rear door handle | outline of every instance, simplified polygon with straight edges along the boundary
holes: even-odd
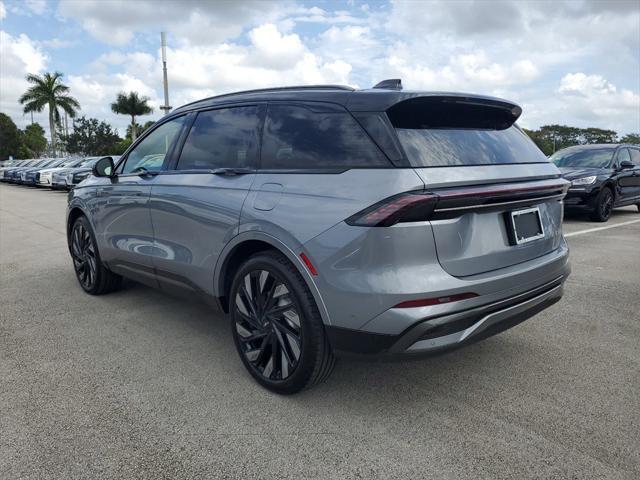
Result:
[[[212,173],[218,175],[233,176],[247,174],[254,172],[252,169],[244,168],[218,168],[210,171]]]

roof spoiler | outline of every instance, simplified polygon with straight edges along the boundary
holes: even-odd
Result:
[[[448,94],[438,95],[418,96],[401,101],[388,108],[387,113],[393,126],[397,128],[454,128],[491,129],[500,130],[508,128],[516,122],[522,112],[521,107],[513,103],[501,100],[477,96],[447,95]]]
[[[398,90],[398,91],[403,89],[401,79],[386,79],[376,84],[373,88],[374,89]]]

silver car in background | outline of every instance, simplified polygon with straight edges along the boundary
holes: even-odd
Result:
[[[67,226],[69,247],[80,286],[91,295],[116,290],[124,276],[167,291],[200,296],[230,315],[233,337],[244,366],[261,385],[280,393],[293,393],[326,379],[338,354],[408,358],[448,351],[512,327],[560,300],[569,271],[568,249],[562,233],[563,199],[570,185],[515,123],[522,110],[512,102],[478,95],[402,91],[399,80],[389,80],[365,91],[336,86],[294,87],[243,92],[206,99],[178,108],[151,128],[115,164],[109,157],[97,161],[90,176],[69,195]]]

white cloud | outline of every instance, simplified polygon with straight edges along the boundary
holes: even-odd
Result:
[[[397,45],[396,53],[388,57],[384,77],[402,77],[405,86],[410,89],[448,91],[457,90],[495,95],[497,91],[513,85],[521,85],[533,81],[539,74],[538,70],[530,60],[526,59],[517,60],[510,64],[492,62],[485,52],[481,51],[458,55],[451,57],[445,65],[433,66],[413,61],[411,56],[404,51],[402,45]]]
[[[42,73],[47,65],[48,59],[37,43],[24,34],[13,36],[2,30],[0,34],[0,79],[0,110],[11,116],[18,126],[22,127],[27,124],[27,118],[23,113],[22,107],[18,102],[19,97],[24,93],[29,86],[24,77],[29,73]],[[44,114],[39,123],[45,123],[46,118]],[[36,118],[41,116],[35,113]]]
[[[558,92],[563,94],[574,95],[585,97],[595,94],[616,94],[616,87],[610,83],[603,77],[599,75],[587,75],[581,72],[576,73],[567,73],[561,80]]]
[[[5,8],[4,2],[0,1],[0,20],[4,19],[7,15],[6,6]]]
[[[66,40],[57,38],[53,38],[48,40],[44,40],[40,42],[43,46],[54,49],[65,48],[69,48],[76,45],[77,42],[70,40]]]
[[[47,4],[46,0],[25,0],[25,4],[28,9],[32,12],[38,15],[42,15],[47,9]]]
[[[85,0],[81,2],[70,0],[61,0],[58,7],[58,13],[63,16],[77,19],[88,33],[103,42],[115,45],[123,45],[132,40],[135,33],[151,33],[156,34],[161,30],[168,31],[184,42],[192,44],[217,44],[227,39],[237,37],[247,26],[265,22],[277,17],[278,6],[271,2],[255,0],[236,0],[228,2],[183,2],[140,0],[133,1],[119,0],[102,1],[98,0]]]
[[[263,66],[275,69],[284,69],[292,67],[301,59],[305,52],[305,48],[297,34],[284,35],[278,31],[277,27],[273,24],[264,24],[250,31],[248,35],[254,50],[252,53],[252,63],[257,66]]]
[[[547,96],[525,106],[524,117],[527,124],[539,125],[543,123],[555,123],[583,127],[593,126],[615,130],[621,133],[640,132],[640,93],[627,89],[620,89],[602,76],[594,74],[588,75],[582,72],[568,73],[562,77],[556,90]]]

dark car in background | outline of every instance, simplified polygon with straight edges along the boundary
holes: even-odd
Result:
[[[571,186],[564,201],[565,208],[569,210],[581,210],[589,212],[591,220],[605,223],[610,217],[613,208],[631,205],[637,205],[640,212],[640,146],[636,145],[614,144],[595,144],[570,147],[559,151],[549,158],[560,170],[564,178],[572,182]]]

